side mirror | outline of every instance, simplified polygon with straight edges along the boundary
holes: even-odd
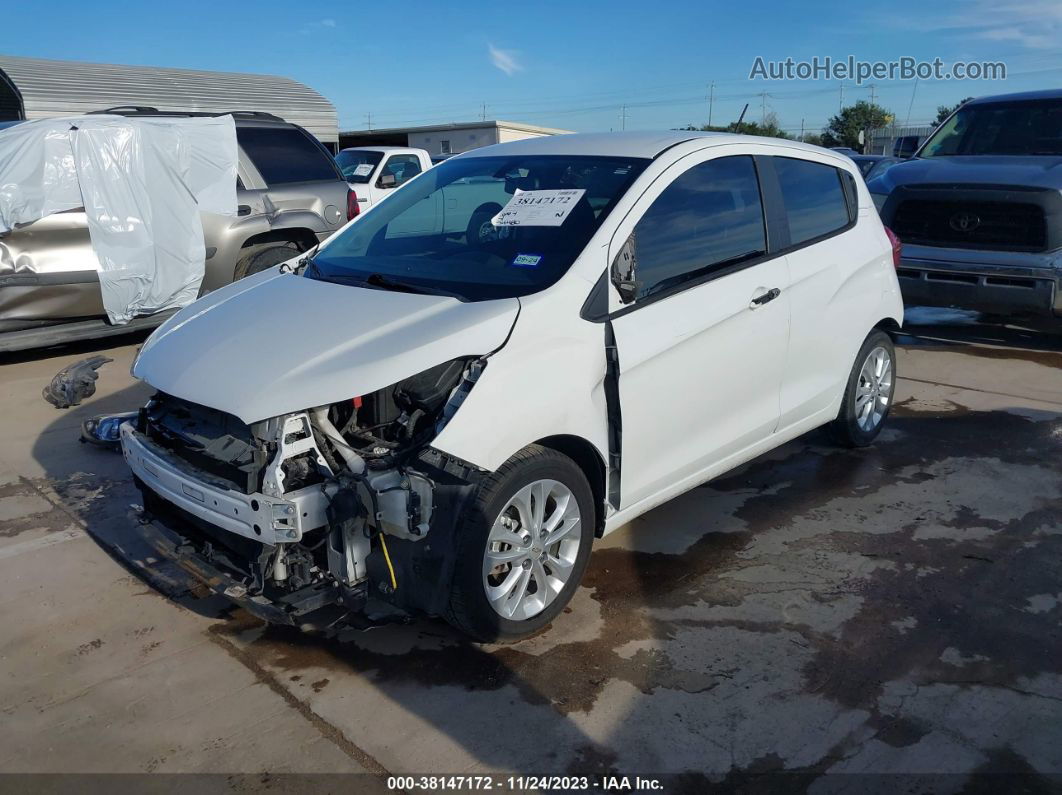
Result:
[[[396,177],[392,174],[388,173],[381,176],[378,181],[378,187],[383,188],[391,188],[396,187]]]
[[[611,266],[611,279],[619,294],[622,303],[627,304],[633,302],[637,294],[638,284],[636,278],[636,243],[635,234],[632,232],[615,257]]]

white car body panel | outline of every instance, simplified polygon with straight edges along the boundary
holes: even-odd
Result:
[[[520,308],[517,298],[466,304],[453,298],[362,288],[308,279],[272,270],[216,291],[177,314],[151,336],[134,365],[133,374],[166,393],[237,416],[248,423],[362,395],[459,356],[487,354],[504,343]]]
[[[607,460],[607,422],[603,383],[605,375],[604,326],[579,318],[580,309],[592,285],[577,279],[564,278],[547,290],[521,299],[521,313],[505,346],[493,356],[460,410],[432,443],[433,447],[488,470],[495,470],[515,452],[532,443],[551,436],[568,435],[585,439],[593,445],[602,461]]]

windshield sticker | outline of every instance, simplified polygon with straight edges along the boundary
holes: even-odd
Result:
[[[362,177],[369,176],[373,169],[373,165],[369,163],[361,164],[356,167],[353,172],[354,176]]]
[[[510,265],[517,267],[537,267],[542,259],[542,255],[528,254],[517,254],[512,261]]]
[[[491,221],[494,226],[525,226],[560,227],[585,193],[585,189],[551,189],[524,191],[517,189],[511,200]]]

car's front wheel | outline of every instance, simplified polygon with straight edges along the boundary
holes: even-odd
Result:
[[[860,349],[850,374],[838,416],[829,426],[830,433],[838,443],[850,447],[860,447],[870,445],[880,432],[892,406],[896,382],[895,351],[891,338],[883,331],[875,329],[866,339]]]
[[[533,445],[518,453],[484,481],[460,529],[454,578],[448,617],[451,623],[479,640],[516,640],[534,634],[553,620],[570,600],[584,572],[592,543],[595,521],[593,495],[584,474],[571,459],[551,449]]]

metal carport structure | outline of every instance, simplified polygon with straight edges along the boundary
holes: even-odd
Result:
[[[50,60],[0,55],[0,121],[25,119],[30,120],[70,115],[120,106],[148,106],[164,111],[224,112],[229,111],[265,111],[303,127],[333,150],[338,142],[338,119],[335,107],[317,91],[290,78],[266,75]]]

